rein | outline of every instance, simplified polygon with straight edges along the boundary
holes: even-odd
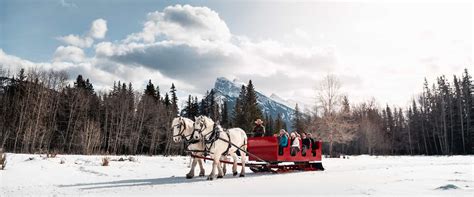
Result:
[[[214,123],[212,131],[204,135],[202,133],[203,130],[205,130],[206,127],[207,129],[207,125],[202,125],[205,127],[204,128],[200,130],[198,130],[201,135],[201,137],[203,140],[205,147],[204,154],[207,155],[207,153],[212,153],[210,150],[217,140],[221,140],[228,143],[228,146],[226,150],[223,154],[223,155],[227,155],[229,150],[233,144],[232,144],[231,140],[230,135],[228,132],[224,132],[227,134],[228,140],[225,140],[220,137],[220,135],[221,131],[217,129],[218,124]],[[210,135],[209,139],[207,139],[207,135],[208,136]]]
[[[184,140],[184,142],[190,144],[194,144],[198,142],[199,142],[199,140],[195,140],[191,137],[194,135],[195,131],[194,129],[191,134],[187,135],[184,135],[184,131],[185,131],[187,127],[186,128],[186,123],[185,121],[181,119],[180,123],[176,125],[172,126],[174,127],[178,127],[179,131],[180,130],[178,134],[177,135],[173,135],[173,137],[176,137],[181,136]]]
[[[245,140],[243,145],[241,146],[240,147],[231,142],[231,140],[229,132],[227,132],[223,131],[227,134],[228,139],[221,138],[220,135],[220,130],[217,130],[217,124],[215,123],[214,122],[213,129],[211,132],[204,135],[202,133],[207,127],[207,125],[201,123],[201,129],[196,129],[193,131],[197,131],[201,136],[202,141],[204,146],[204,150],[200,151],[189,151],[192,152],[200,152],[204,153],[204,157],[208,155],[208,153],[212,153],[210,150],[217,140],[222,140],[222,141],[227,143],[228,145],[227,149],[226,150],[223,154],[223,155],[227,155],[229,150],[232,146],[236,148],[236,149],[245,153],[250,156],[254,157],[258,160],[262,162],[264,162],[268,165],[270,164],[269,162],[259,157],[258,156],[243,149],[247,144],[247,140]],[[211,135],[209,139],[205,138],[210,135]]]

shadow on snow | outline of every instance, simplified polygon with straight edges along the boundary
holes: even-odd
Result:
[[[198,177],[191,179],[187,179],[184,177],[162,177],[164,178],[144,179],[132,179],[113,181],[104,182],[86,183],[82,183],[66,185],[58,185],[58,187],[77,187],[83,190],[103,189],[118,188],[124,187],[143,186],[163,185],[174,184],[182,184],[200,182],[204,182],[208,181],[206,177]],[[256,177],[266,175],[274,175],[271,173],[259,173],[257,174],[253,173],[249,173],[246,177]],[[242,177],[225,176],[223,179],[237,179]],[[219,179],[214,181],[221,180]]]

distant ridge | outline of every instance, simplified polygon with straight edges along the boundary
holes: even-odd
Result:
[[[271,115],[274,120],[280,113],[282,118],[286,123],[289,129],[291,129],[291,120],[293,116],[294,112],[293,108],[282,103],[283,99],[279,100],[273,99],[264,95],[258,91],[258,84],[254,84],[256,88],[257,97],[257,101],[263,113]],[[223,77],[217,78],[214,86],[214,90],[216,93],[216,98],[218,103],[223,104],[224,100],[228,102],[229,109],[233,109],[235,105],[236,99],[238,98],[241,88],[241,84],[236,83],[229,80]],[[275,94],[274,97],[278,97]]]

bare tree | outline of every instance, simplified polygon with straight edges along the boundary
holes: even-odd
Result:
[[[317,92],[317,98],[318,104],[322,110],[322,117],[313,122],[313,127],[322,139],[329,142],[329,154],[334,157],[333,148],[334,143],[338,143],[342,145],[346,144],[355,138],[356,125],[351,115],[351,112],[347,97],[342,95],[340,91],[341,84],[335,75],[327,75],[320,83]]]
[[[340,87],[341,89],[341,84],[337,77],[334,75],[327,75],[321,80],[317,89],[317,100],[318,104],[322,109],[323,116],[335,116],[337,110],[340,105],[341,96]]]

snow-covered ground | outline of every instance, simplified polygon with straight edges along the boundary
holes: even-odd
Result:
[[[248,170],[245,178],[233,177],[228,173],[225,178],[212,181],[208,181],[203,177],[198,177],[190,180],[183,178],[188,171],[189,157],[135,156],[136,162],[126,161],[111,161],[109,166],[100,166],[103,156],[59,155],[55,158],[45,159],[43,155],[7,154],[8,161],[6,169],[0,172],[0,196],[63,196],[67,195],[94,196],[128,196],[225,195],[240,196],[269,194],[295,196],[300,195],[315,196],[356,195],[399,196],[403,195],[416,196],[474,196],[474,156],[386,156],[353,156],[348,159],[324,159],[323,164],[327,171],[307,172],[298,172],[282,174],[272,174],[268,173],[254,174]],[[210,172],[211,162],[206,162],[206,175]],[[119,156],[110,156],[112,160],[121,158]],[[62,159],[65,164],[60,164]]]

